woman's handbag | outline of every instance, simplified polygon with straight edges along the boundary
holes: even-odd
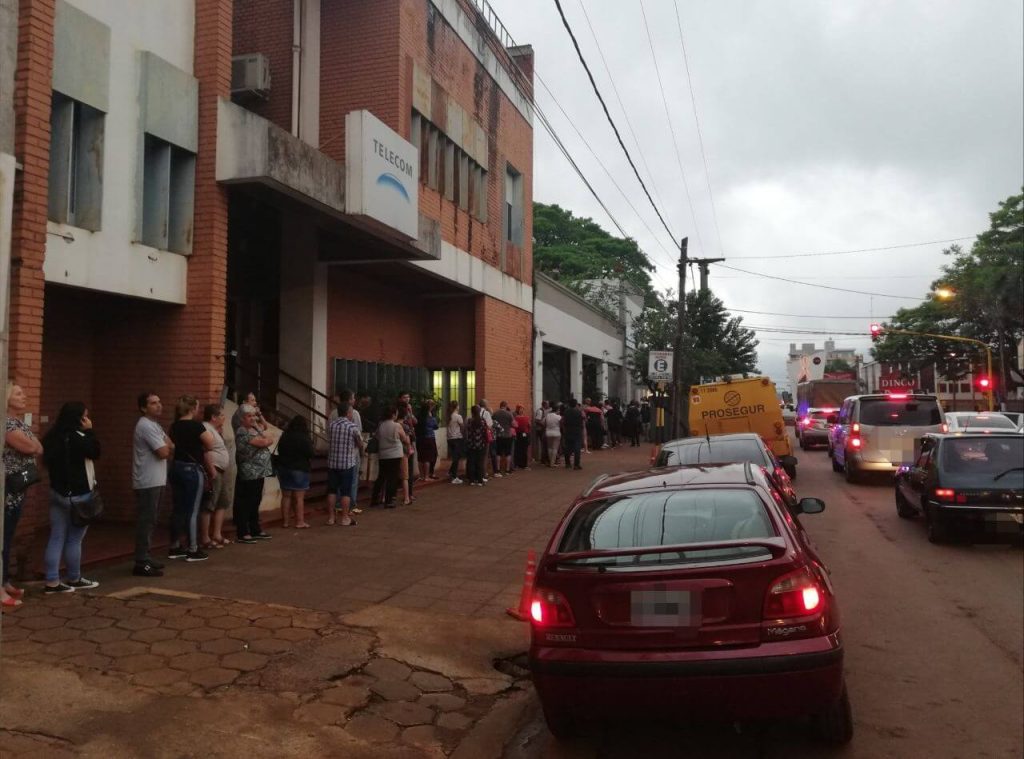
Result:
[[[367,454],[379,454],[379,440],[375,434],[368,439],[366,446],[366,450]]]
[[[8,494],[19,494],[25,491],[32,485],[39,482],[41,478],[38,468],[33,460],[28,462],[24,468],[19,471],[7,472],[5,479],[5,489]]]
[[[102,515],[105,507],[98,490],[94,489],[87,494],[79,496],[68,496],[71,523],[77,527],[86,527]]]

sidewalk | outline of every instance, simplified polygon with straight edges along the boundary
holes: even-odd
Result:
[[[46,598],[30,586],[23,608],[4,614],[0,692],[19,694],[0,705],[0,754],[16,756],[288,756],[410,756],[497,757],[533,702],[525,672],[511,664],[495,670],[495,660],[515,657],[528,647],[528,627],[504,613],[518,602],[527,549],[541,550],[572,499],[598,474],[644,467],[648,448],[627,448],[586,455],[583,471],[536,469],[493,480],[483,489],[442,484],[424,489],[415,504],[393,510],[366,509],[355,528],[324,527],[322,514],[310,530],[271,529],[274,539],[254,545],[231,545],[196,565],[169,561],[165,578],[132,578],[129,560],[88,573],[102,585],[93,592]]]

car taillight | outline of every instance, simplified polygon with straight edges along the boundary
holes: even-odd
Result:
[[[850,445],[852,448],[859,449],[862,445],[862,441],[860,437],[850,438]]]
[[[827,599],[826,591],[810,569],[805,567],[776,579],[767,592],[763,610],[763,640],[783,640],[820,635],[824,632]]]
[[[851,431],[854,433],[859,433],[860,431],[860,424],[858,423],[853,423],[852,426]]]
[[[561,592],[539,588],[534,590],[533,598],[530,609],[531,620],[534,625],[548,627],[570,627],[575,626],[575,620],[567,600]]]
[[[967,498],[965,494],[959,493],[953,489],[943,488],[935,488],[934,493],[937,500],[950,503],[965,504],[967,503]]]
[[[948,424],[944,423],[942,423],[941,428],[941,432],[944,433],[948,433],[949,429]]]
[[[801,420],[801,425],[805,426],[805,427],[810,425],[811,423],[811,419],[809,418],[803,418],[805,419]]]

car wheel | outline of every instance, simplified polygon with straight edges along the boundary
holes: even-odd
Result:
[[[895,499],[898,516],[905,519],[911,519],[917,516],[917,510],[913,508],[899,489],[898,484],[895,493]]]
[[[543,711],[545,719],[549,731],[558,741],[566,741],[572,739],[578,734],[578,730],[576,722],[571,716],[564,712],[558,712],[544,708]]]
[[[842,471],[843,471],[847,483],[854,484],[860,480],[860,475],[857,471],[855,466],[851,464],[849,458],[847,457],[844,463]]]
[[[815,716],[814,721],[814,726],[819,738],[827,744],[836,746],[847,744],[853,737],[853,727],[852,712],[845,683],[844,684],[840,698],[830,706],[828,710]]]
[[[924,510],[928,541],[934,544],[940,544],[946,542],[948,538],[948,532],[945,525],[940,518],[935,515],[932,510],[925,505]]]

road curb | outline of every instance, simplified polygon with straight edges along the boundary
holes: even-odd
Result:
[[[452,753],[449,759],[500,759],[508,742],[519,732],[530,701],[530,693],[526,691],[515,691],[511,695],[500,701],[471,730]]]

